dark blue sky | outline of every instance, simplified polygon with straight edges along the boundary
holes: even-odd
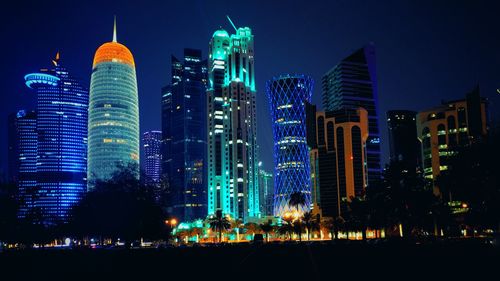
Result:
[[[118,28],[118,41],[129,47],[135,57],[139,90],[141,131],[160,129],[160,88],[169,82],[171,53],[181,58],[183,47],[200,48],[206,57],[208,42],[214,30],[221,26],[232,31],[224,15],[229,14],[237,26],[250,26],[255,36],[255,61],[258,96],[258,137],[265,169],[272,169],[272,136],[265,82],[273,76],[289,72],[310,74],[316,81],[313,101],[320,105],[320,79],[323,74],[351,52],[371,41],[376,44],[380,111],[384,161],[387,161],[387,130],[384,117],[387,110],[394,109],[420,110],[438,104],[441,100],[462,98],[476,83],[480,82],[482,94],[490,99],[491,116],[498,121],[499,114],[497,109],[500,98],[495,89],[500,87],[500,21],[498,1],[260,1],[182,1],[55,1],[19,1],[0,8],[0,27],[2,60],[0,91],[0,169],[6,169],[6,116],[22,108],[34,108],[34,96],[24,86],[23,75],[49,65],[51,59],[59,49],[65,66],[85,84],[89,85],[93,55],[98,46],[112,39],[112,27],[113,15],[117,14]]]

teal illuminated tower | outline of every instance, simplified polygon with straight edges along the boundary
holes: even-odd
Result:
[[[98,179],[105,180],[110,178],[118,165],[137,164],[138,170],[139,156],[139,119],[138,94],[134,58],[127,47],[117,42],[116,37],[116,23],[115,25],[112,42],[105,43],[98,48],[94,57],[90,89],[89,117],[88,126],[88,172],[89,188],[92,188],[94,181]]]
[[[235,28],[236,34],[229,35],[227,31],[220,29],[215,31],[209,45],[208,73],[209,83],[207,91],[208,125],[208,215],[214,214],[218,210],[222,210],[223,214],[229,215],[233,218],[240,218],[245,221],[260,217],[258,177],[258,157],[256,127],[256,94],[254,74],[254,60],[253,35],[249,27]]]

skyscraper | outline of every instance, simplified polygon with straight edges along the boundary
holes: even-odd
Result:
[[[88,90],[81,85],[62,65],[58,53],[52,62],[54,66],[52,69],[41,69],[39,73],[32,73],[25,76],[26,86],[36,92],[37,99],[36,128],[36,186],[29,196],[32,203],[31,207],[37,209],[42,215],[43,223],[49,223],[65,222],[69,219],[71,209],[82,197],[86,189],[87,183],[86,179],[87,145]],[[20,135],[20,142],[26,141]],[[26,116],[18,119],[19,123]]]
[[[143,134],[144,161],[145,178],[145,182],[148,184],[156,185],[160,183],[161,169],[161,141],[162,131],[148,131]]]
[[[140,144],[138,94],[134,58],[127,47],[117,42],[116,33],[116,20],[115,22],[112,42],[105,43],[98,48],[94,56],[90,88],[90,95],[88,129],[89,144],[88,149],[88,170],[89,188],[93,187],[93,182],[98,179],[108,180],[116,170],[118,165],[136,164],[138,177],[139,173],[139,148]]]
[[[260,217],[260,210],[258,179],[258,157],[256,113],[256,97],[254,61],[253,35],[249,27],[235,28],[236,33],[229,35],[227,31],[220,29],[215,31],[210,41],[208,71],[209,83],[207,91],[208,125],[208,215],[214,214],[219,209],[225,214],[229,214],[233,218],[240,218],[244,220]]]
[[[17,195],[19,203],[18,216],[20,218],[26,218],[30,210],[32,210],[35,204],[34,201],[36,197],[36,176],[37,154],[37,139],[38,139],[36,127],[36,111],[29,111],[21,110],[17,113],[16,118],[15,125],[17,133],[16,140],[18,148],[17,160],[18,178],[17,184],[18,186],[18,193]]]
[[[487,99],[480,96],[479,86],[478,86],[467,94],[465,99],[443,102],[440,106],[419,112],[416,117],[417,121],[417,131],[419,139],[422,144],[422,153],[424,176],[427,179],[433,181],[439,176],[441,172],[449,169],[450,158],[454,157],[458,152],[458,148],[479,141],[488,135],[488,103]],[[435,195],[442,195],[435,181],[433,190]]]
[[[311,101],[314,81],[311,77],[304,75],[290,75],[286,74],[274,78],[267,82],[267,94],[269,99],[271,112],[271,119],[273,128],[274,150],[274,160],[275,164],[274,173],[275,190],[274,195],[274,216],[284,216],[286,212],[295,211],[290,209],[289,202],[291,193],[299,192],[303,194],[305,198],[305,205],[301,206],[303,212],[308,211],[311,205],[310,166],[308,149],[306,139],[306,116],[305,103]]]
[[[7,127],[8,155],[8,160],[7,182],[12,183],[17,183],[18,179],[19,167],[19,143],[17,127],[17,118],[18,112],[14,113],[8,115],[7,123]]]
[[[172,55],[171,59],[172,77],[170,85],[162,89],[162,123],[164,148],[163,173],[168,181],[167,207],[170,213],[182,221],[191,221],[207,217],[207,184],[206,180],[207,158],[206,154],[207,138],[206,124],[207,120],[206,95],[207,73],[207,61],[202,59],[201,50],[189,49],[184,49],[184,58],[182,62]]]
[[[313,204],[318,207],[323,216],[335,218],[342,215],[347,211],[348,203],[352,197],[361,196],[364,192],[367,182],[366,163],[366,142],[368,138],[368,114],[364,108],[344,108],[340,110],[323,112],[317,111],[315,105],[307,105],[307,141],[310,148],[310,158],[313,178],[312,182]]]
[[[381,176],[381,163],[380,134],[378,120],[378,92],[376,72],[375,48],[373,44],[369,44],[353,53],[344,59],[338,64],[324,75],[322,81],[322,99],[324,111],[333,111],[348,107],[362,107],[368,111],[369,133],[368,139],[366,144],[367,156],[366,162],[368,171],[368,185],[374,184],[380,180]]]
[[[387,112],[387,120],[389,136],[390,158],[391,161],[397,161],[403,164],[405,169],[409,172],[414,174],[420,168],[421,159],[420,142],[417,137],[416,120],[416,112],[407,110],[392,110]]]
[[[260,193],[259,197],[260,199],[260,212],[263,217],[268,216],[273,216],[274,194],[274,189],[273,174],[269,173],[262,169],[259,169],[259,187]]]

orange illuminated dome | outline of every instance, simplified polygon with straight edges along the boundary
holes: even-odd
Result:
[[[134,59],[129,49],[124,45],[117,42],[109,42],[100,46],[97,50],[94,57],[93,64],[94,68],[98,63],[105,62],[115,62],[128,64],[135,68]]]
[[[113,41],[111,42],[105,43],[98,48],[95,54],[93,62],[93,68],[98,64],[104,62],[113,62],[124,63],[129,65],[135,68],[135,63],[132,54],[128,48],[122,44],[117,42],[116,27],[116,16],[114,21],[113,36]]]

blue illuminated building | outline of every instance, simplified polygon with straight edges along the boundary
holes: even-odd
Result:
[[[201,50],[191,49],[184,49],[184,57],[183,62],[172,55],[171,60],[172,77],[170,85],[162,89],[162,116],[163,148],[163,175],[168,182],[167,207],[170,214],[182,221],[192,221],[205,218],[207,214],[207,184],[206,180],[207,162],[206,150],[207,140],[206,86],[207,80],[207,61],[203,60]]]
[[[284,216],[284,214],[291,211],[289,204],[290,195],[295,192],[300,192],[304,194],[306,201],[302,207],[302,212],[309,210],[311,202],[310,171],[309,154],[306,139],[306,118],[305,103],[311,101],[314,81],[311,77],[304,75],[282,75],[267,82],[267,93],[270,103],[273,130],[274,144],[275,179],[274,206],[274,216]]]
[[[87,139],[88,91],[60,64],[59,52],[53,62],[53,69],[43,69],[38,73],[32,73],[25,76],[26,86],[36,92],[37,98],[36,137],[36,165],[35,172],[36,187],[28,193],[32,198],[24,201],[32,201],[27,207],[26,213],[36,210],[42,214],[42,223],[48,224],[67,221],[69,217],[69,211],[82,197],[86,189]],[[23,142],[27,141],[22,134],[24,130],[20,130],[20,147],[24,146]],[[20,148],[20,162],[24,161],[26,157],[22,155],[24,148]],[[30,131],[24,131],[27,135],[32,136]],[[19,215],[24,216],[22,208]],[[29,145],[31,150],[32,143],[31,139]],[[19,122],[28,115],[17,120]],[[31,170],[31,160],[28,165]]]
[[[369,135],[366,143],[367,159],[365,164],[368,172],[368,185],[374,185],[380,180],[382,171],[381,162],[380,134],[378,116],[378,93],[376,71],[376,65],[375,48],[373,44],[369,44],[359,49],[344,59],[324,75],[322,79],[322,97],[323,109],[326,111],[336,111],[345,108],[356,108],[361,107],[368,111],[368,123]]]
[[[144,159],[145,182],[148,184],[157,184],[160,182],[161,172],[161,141],[162,131],[148,131],[143,134],[143,141],[144,153],[145,161]]]
[[[149,187],[153,188],[154,195],[156,200],[160,200],[161,196],[161,163],[162,157],[161,153],[162,139],[162,131],[148,131],[143,134],[143,139],[144,157],[142,158],[144,162],[143,164],[144,168],[145,177],[144,181]]]
[[[12,145],[16,148],[14,152],[18,161],[12,160],[15,164],[17,171],[17,179],[18,191],[17,196],[19,203],[18,218],[25,218],[34,205],[34,198],[36,187],[37,148],[36,114],[35,111],[20,110],[15,116],[14,124],[15,130],[15,136],[13,136]]]

